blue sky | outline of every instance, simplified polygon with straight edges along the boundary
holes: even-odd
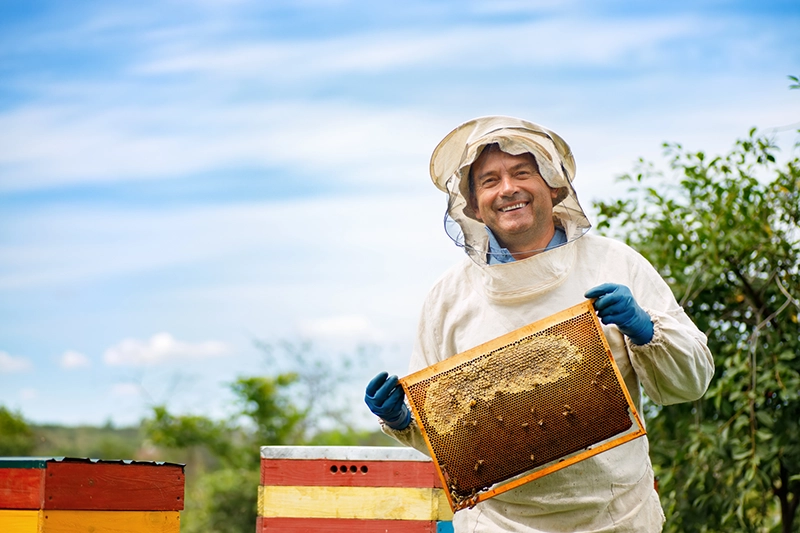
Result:
[[[430,2],[179,0],[128,4],[80,1],[3,2],[0,6],[0,402],[36,422],[135,424],[153,403],[167,402],[174,410],[222,416],[231,408],[225,384],[240,375],[276,372],[284,363],[266,360],[253,341],[312,340],[317,355],[334,363],[366,342],[379,347],[343,391],[360,421],[370,420],[359,400],[364,381],[381,369],[404,374],[423,297],[440,274],[463,256],[441,230],[445,199],[429,182],[427,161],[436,143],[459,122],[490,113],[519,116],[554,129],[572,145],[578,168],[575,186],[583,204],[625,193],[613,178],[631,169],[639,156],[658,160],[664,140],[714,152],[725,151],[752,126],[772,133],[788,153],[796,137],[790,125],[800,120],[800,92],[788,90],[787,74],[800,75],[800,9],[796,2],[678,2],[660,3],[554,1]]]

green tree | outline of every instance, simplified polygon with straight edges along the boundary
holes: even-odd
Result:
[[[796,513],[800,497],[800,335],[797,318],[800,307],[800,163],[796,157],[783,164],[776,163],[774,143],[752,131],[724,157],[709,157],[703,152],[689,152],[677,144],[665,145],[672,172],[668,177],[642,161],[636,173],[620,178],[631,183],[630,198],[597,204],[600,230],[619,236],[647,257],[667,280],[678,299],[706,336],[716,364],[716,374],[704,399],[691,403],[661,407],[649,404],[646,409],[653,462],[660,481],[660,494],[667,516],[666,532],[798,532]]]
[[[297,380],[293,383],[292,399],[297,409],[306,415],[296,428],[302,440],[314,439],[318,442],[326,435],[332,435],[337,432],[337,443],[355,445],[362,440],[363,434],[353,431],[354,404],[366,411],[361,390],[372,376],[373,363],[378,356],[380,347],[370,344],[359,345],[353,352],[341,353],[334,357],[326,350],[320,351],[309,341],[294,342],[282,341],[272,343],[256,339],[256,347],[262,351],[267,368],[296,376]],[[353,438],[348,442],[340,440],[348,436]]]
[[[296,429],[306,415],[292,403],[288,392],[298,377],[292,374],[282,374],[275,377],[242,377],[229,385],[236,398],[238,410],[230,420],[216,421],[199,415],[172,415],[164,405],[153,407],[153,416],[144,422],[145,430],[153,444],[168,448],[186,451],[189,455],[189,468],[198,468],[187,482],[186,510],[182,529],[187,533],[232,533],[254,531],[257,513],[257,489],[259,477],[260,445],[287,444],[298,435]],[[209,453],[220,467],[211,472],[203,472],[202,453]]]
[[[35,437],[33,431],[19,413],[15,414],[4,407],[0,405],[0,456],[22,456],[29,455],[35,447]]]
[[[199,415],[172,415],[164,405],[153,407],[153,417],[144,423],[146,433],[155,445],[189,452],[189,466],[205,464],[200,455],[209,452],[220,467],[211,472],[195,471],[187,484],[186,512],[182,529],[188,533],[232,533],[254,531],[257,513],[257,489],[259,477],[260,445],[288,444],[298,437],[297,429],[306,414],[293,404],[288,392],[297,379],[295,374],[282,374],[275,377],[241,377],[229,385],[236,398],[238,410],[230,420],[216,421]]]
[[[275,377],[242,377],[231,383],[230,387],[236,398],[237,410],[229,420],[218,421],[199,415],[177,415],[170,413],[165,405],[153,406],[153,417],[144,421],[145,431],[152,443],[167,448],[185,450],[195,450],[203,448],[216,458],[223,467],[236,467],[257,465],[259,445],[287,444],[298,439],[298,427],[305,417],[305,413],[296,407],[290,398],[289,389],[298,380],[295,374],[282,374]]]
[[[297,441],[299,437],[300,425],[306,418],[307,412],[295,405],[288,395],[281,394],[281,389],[287,389],[298,381],[297,374],[280,374],[275,378],[255,376],[239,378],[230,386],[238,399],[241,414],[248,418],[255,427],[252,438],[260,445],[279,444],[284,444]]]
[[[272,375],[241,377],[229,385],[235,399],[235,410],[227,420],[215,420],[202,416],[173,414],[163,405],[153,407],[152,417],[144,422],[145,431],[152,443],[182,454],[187,464],[187,495],[182,527],[184,533],[216,533],[251,532],[255,529],[257,492],[261,445],[300,444],[337,445],[394,444],[392,440],[378,431],[369,432],[356,430],[351,422],[352,403],[342,389],[352,383],[355,373],[363,371],[364,361],[374,355],[375,347],[359,347],[354,357],[344,354],[332,359],[329,354],[317,352],[309,342],[288,342],[268,343],[256,340],[256,345],[264,354],[266,364]]]
[[[163,448],[186,451],[195,474],[202,473],[207,462],[206,456],[210,456],[211,461],[216,465],[222,464],[226,466],[237,465],[241,462],[242,451],[233,445],[232,435],[237,430],[226,421],[215,421],[203,416],[193,415],[173,415],[163,404],[152,407],[152,418],[143,421],[144,432],[152,443]]]
[[[204,475],[193,484],[190,495],[186,502],[186,511],[182,516],[181,531],[185,533],[252,533],[256,529],[257,506],[257,489],[260,479],[259,468],[223,468]]]

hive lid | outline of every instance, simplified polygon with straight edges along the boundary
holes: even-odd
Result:
[[[73,457],[57,457],[49,456],[37,457],[12,456],[8,457],[0,457],[0,468],[22,468],[35,469],[46,468],[47,464],[60,463],[110,464],[135,465],[172,466],[185,467],[185,464],[156,461],[109,459],[83,458]]]
[[[261,447],[261,458],[266,459],[327,460],[342,461],[404,461],[429,462],[430,458],[413,448],[401,447],[355,446],[307,446],[274,445]]]
[[[454,511],[464,508],[617,446],[646,433],[614,360],[591,302],[587,301],[514,331],[408,376],[400,380]]]

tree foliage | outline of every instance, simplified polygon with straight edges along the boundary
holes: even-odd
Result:
[[[242,377],[229,384],[236,398],[238,410],[231,419],[218,421],[199,415],[172,415],[164,405],[153,407],[153,417],[145,422],[145,430],[154,444],[168,448],[186,450],[194,465],[200,465],[199,454],[203,451],[209,452],[221,467],[211,472],[195,472],[187,489],[185,520],[181,528],[188,532],[221,533],[251,531],[255,528],[260,445],[287,444],[297,437],[296,429],[305,416],[291,401],[288,391],[297,378],[295,374],[282,374],[274,377]]]
[[[35,437],[32,430],[20,414],[15,414],[4,407],[0,405],[0,456],[22,456],[29,455],[35,447]]]
[[[186,511],[182,515],[181,531],[185,533],[251,533],[256,530],[257,504],[257,489],[260,479],[259,468],[247,468],[224,468],[205,474],[192,485],[189,496],[186,501]]]
[[[196,452],[201,448],[205,448],[214,457],[224,463],[229,464],[237,464],[239,454],[231,440],[231,434],[233,427],[226,421],[216,421],[203,416],[193,415],[175,415],[169,412],[166,406],[162,405],[152,407],[153,417],[144,421],[144,428],[145,432],[152,443],[165,448],[188,450]]]
[[[258,464],[258,450],[261,445],[286,444],[298,440],[300,425],[306,414],[294,404],[289,394],[290,387],[298,380],[295,374],[281,374],[274,377],[255,376],[239,378],[229,385],[236,398],[237,411],[228,420],[216,420],[200,415],[176,415],[169,412],[165,405],[153,406],[153,416],[144,422],[145,430],[152,442],[157,445],[168,448],[190,450],[197,447],[204,447],[224,466],[238,467]]]
[[[234,411],[227,419],[215,420],[205,416],[189,414],[181,415],[173,414],[163,405],[153,407],[152,417],[144,422],[145,431],[153,444],[188,454],[186,511],[183,515],[182,530],[186,533],[227,533],[252,532],[256,526],[257,494],[259,479],[260,446],[288,444],[345,445],[388,444],[392,441],[380,433],[355,430],[349,419],[353,409],[340,389],[351,383],[352,371],[357,364],[351,357],[343,356],[333,359],[316,353],[309,342],[271,344],[257,341],[256,345],[264,352],[271,375],[240,377],[229,385],[234,397]],[[363,347],[356,352],[356,357],[362,359],[373,351]],[[209,471],[200,470],[205,463],[211,463]]]
[[[693,403],[661,407],[650,405],[647,410],[651,452],[667,517],[666,532],[731,532],[798,531],[796,513],[800,495],[800,331],[797,320],[800,303],[800,163],[796,157],[783,164],[776,163],[776,148],[770,140],[751,131],[727,156],[709,157],[703,152],[690,152],[675,144],[665,145],[672,176],[666,176],[642,161],[636,173],[620,178],[630,183],[632,196],[622,200],[594,204],[599,211],[598,228],[621,237],[647,257],[668,281],[681,304],[705,334],[715,359],[716,374],[704,398]]]
[[[253,437],[259,445],[282,444],[291,442],[299,437],[299,426],[306,418],[307,412],[295,405],[288,395],[281,394],[282,390],[287,388],[298,381],[298,376],[293,373],[279,375],[275,378],[256,376],[239,378],[232,385],[232,389],[237,398],[243,415],[250,419],[255,427],[253,433]]]

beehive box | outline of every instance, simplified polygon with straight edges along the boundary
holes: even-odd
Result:
[[[180,529],[180,511],[184,506],[184,467],[180,464],[60,458],[0,458],[0,533],[178,533]]]
[[[400,380],[432,456],[452,510],[459,510],[644,435],[645,431],[621,376],[590,300],[443,361]]]
[[[395,533],[452,533],[452,513],[430,458],[411,448],[382,447],[266,446],[261,448],[261,479],[259,487],[257,533],[345,533],[374,532]]]

